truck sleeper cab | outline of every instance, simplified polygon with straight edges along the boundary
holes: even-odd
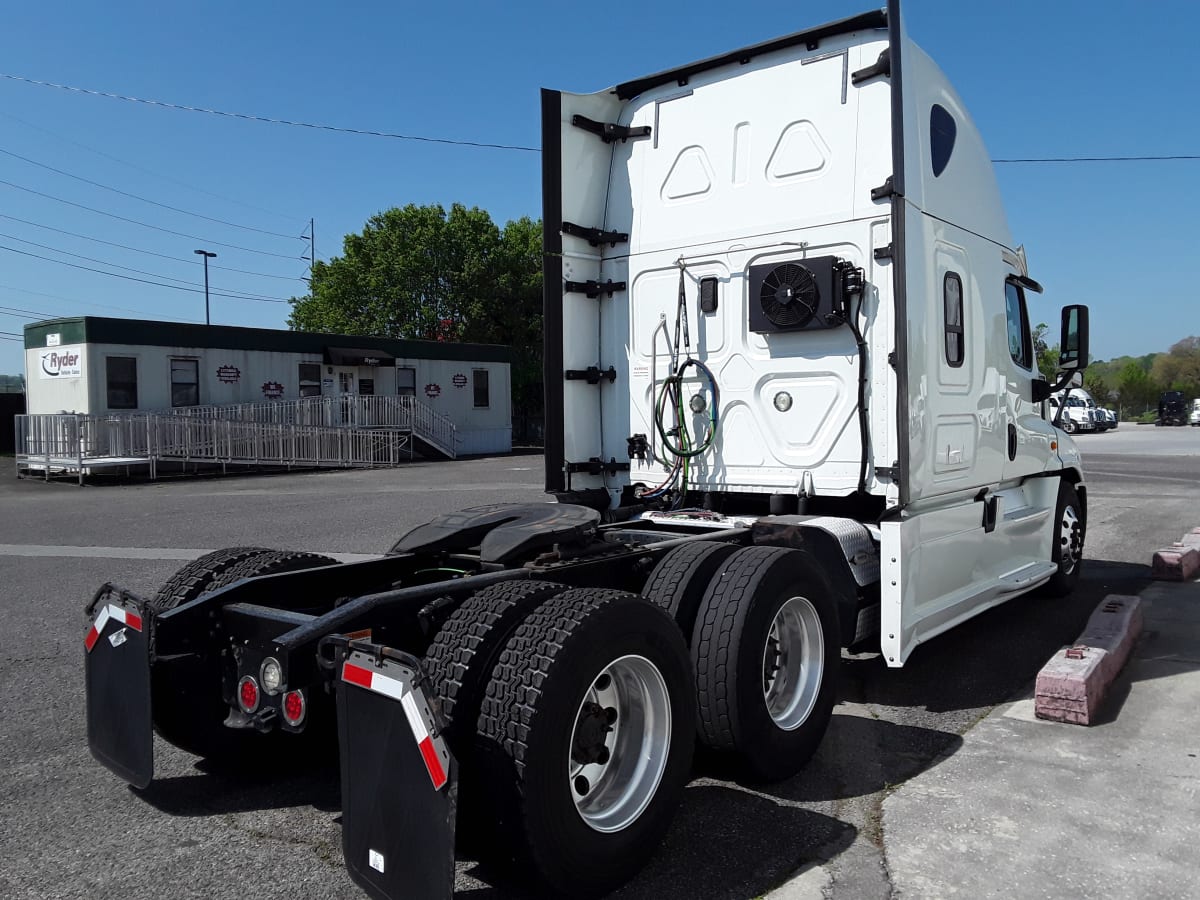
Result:
[[[730,757],[749,778],[774,781],[793,775],[816,751],[833,711],[842,646],[876,646],[889,666],[902,666],[920,643],[1002,601],[1040,587],[1061,595],[1080,577],[1087,498],[1078,450],[1041,408],[1088,360],[1087,308],[1063,309],[1060,372],[1053,385],[1036,369],[1028,305],[1041,290],[1009,233],[987,152],[959,96],[905,32],[896,0],[887,7],[588,94],[542,91],[545,294],[546,486],[559,503],[491,506],[448,513],[405,534],[384,558],[349,564],[255,548],[233,548],[189,564],[150,601],[107,584],[90,603],[86,664],[89,744],[96,758],[139,788],[154,778],[152,730],[201,755],[238,755],[272,740],[296,743],[336,728],[341,751],[343,847],[350,877],[373,897],[452,896],[456,832],[479,829],[483,848],[555,893],[600,895],[632,877],[660,844],[688,779],[695,742]]]

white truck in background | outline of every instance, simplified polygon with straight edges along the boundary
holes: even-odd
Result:
[[[451,897],[458,828],[476,831],[475,845],[557,894],[594,897],[629,880],[661,844],[688,781],[696,742],[729,757],[753,780],[781,780],[799,771],[820,744],[837,698],[841,647],[874,645],[889,666],[900,667],[921,643],[999,603],[1043,586],[1053,595],[1070,591],[1081,573],[1087,493],[1077,446],[1042,410],[1088,359],[1088,308],[1063,309],[1059,377],[1037,372],[1028,305],[1040,289],[1010,232],[987,150],[959,95],[906,33],[896,0],[886,7],[586,94],[542,91],[545,294],[546,487],[560,502],[486,506],[447,514],[402,536],[386,557],[341,565],[312,555],[233,547],[188,564],[150,600],[107,583],[90,602],[86,660],[88,744],[99,761],[141,789],[154,778],[153,730],[187,751],[237,761],[257,748],[279,757],[336,726],[341,749],[343,848],[350,877],[374,898]]]

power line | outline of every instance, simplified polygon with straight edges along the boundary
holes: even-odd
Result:
[[[141,316],[145,315],[145,311],[122,307],[79,300],[75,298],[4,284],[0,284],[0,289],[10,291],[53,299],[75,304],[102,309],[129,312]],[[194,318],[188,319],[172,316],[162,316],[165,318],[183,322],[195,322]],[[41,315],[57,315],[53,313],[37,313]],[[10,309],[17,309],[13,307],[6,307]]]
[[[0,153],[38,167],[117,194],[168,210],[219,224],[281,238],[292,239],[301,239],[299,235],[289,235],[258,228],[204,215],[153,200],[119,189],[92,180],[45,164],[0,147]]]
[[[194,282],[155,272],[148,271],[113,263],[107,260],[94,258],[71,252],[52,246],[34,242],[12,235],[0,233],[0,237],[5,238],[53,252],[106,266],[183,284],[193,286]],[[246,299],[276,300],[281,299],[239,291],[235,289],[226,289],[243,296]]]
[[[526,146],[422,136],[305,122],[218,110],[137,97],[38,80],[18,75],[0,73],[0,78],[77,93],[172,109],[265,123],[351,134],[388,138],[409,141],[526,152],[540,152],[539,148]]]
[[[1026,158],[1002,158],[990,160],[995,164],[1009,163],[1082,163],[1105,162],[1132,162],[1157,161],[1200,160],[1200,155],[1149,155],[1145,156],[1114,156],[1092,157],[1048,157]]]
[[[0,116],[19,123],[40,132],[132,169],[222,201],[292,222],[298,221],[298,217],[285,214],[236,199],[152,170],[75,140],[11,114],[0,110]]]
[[[148,249],[131,246],[94,237],[5,214],[0,212],[1,218],[77,238],[131,251],[155,256],[174,261],[200,266],[203,262],[189,258],[182,258]],[[298,277],[264,273],[232,267],[210,264],[210,268],[250,275],[289,281],[303,280]]]
[[[195,293],[204,293],[203,288],[192,288],[164,283],[106,271],[59,260],[0,244],[0,249],[26,256],[70,267],[131,281],[143,283],[165,288]],[[289,303],[288,299],[243,296],[231,293],[211,291],[212,296],[225,297],[232,299],[250,300],[258,302]]]
[[[6,181],[0,179],[0,184],[62,203],[71,206],[111,218],[138,225],[158,231],[210,244],[257,254],[287,259],[306,259],[306,257],[283,254],[215,241],[210,239],[176,231],[90,207]]]

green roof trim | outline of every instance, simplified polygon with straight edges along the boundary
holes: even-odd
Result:
[[[400,358],[512,363],[513,353],[510,347],[499,345],[429,341],[355,335],[342,335],[232,326],[224,326],[86,316],[46,320],[27,324],[24,331],[26,349],[45,348],[47,335],[59,333],[61,345],[82,344],[120,344],[149,346],[324,354],[330,345],[375,350]]]

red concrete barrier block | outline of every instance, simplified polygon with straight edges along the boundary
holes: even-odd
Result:
[[[1075,645],[1060,649],[1043,668],[1037,678],[1035,690],[1035,715],[1039,718],[1055,721],[1088,725],[1094,722],[1109,687],[1129,657],[1142,626],[1142,612],[1139,598],[1130,596],[1109,595],[1094,612]]]
[[[1175,547],[1162,549],[1155,552],[1152,561],[1152,577],[1158,580],[1181,581],[1194,579],[1200,570],[1200,547],[1179,545]]]

